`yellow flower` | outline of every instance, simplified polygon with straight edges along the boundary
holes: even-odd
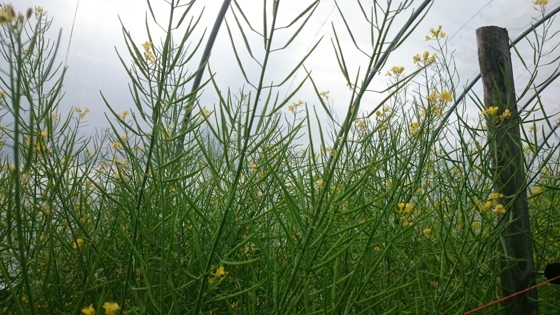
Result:
[[[499,198],[503,198],[504,196],[504,194],[496,192],[492,192],[491,194],[490,192],[490,198],[495,201],[499,199]]]
[[[505,109],[505,111],[498,117],[502,120],[508,118],[512,117],[511,116],[511,113],[509,109]]]
[[[47,202],[42,202],[40,206],[43,212],[44,213],[48,215],[51,211],[50,207]]]
[[[548,0],[536,0],[532,3],[534,3],[534,5],[540,5],[544,6],[548,4]]]
[[[376,247],[375,246],[373,250],[376,252],[380,252],[381,250],[381,248],[377,246]]]
[[[288,108],[289,111],[293,113],[294,113],[295,109],[295,106],[293,105],[289,105]]]
[[[492,117],[497,115],[499,108],[496,106],[489,106],[487,109],[482,111],[481,114],[490,117]]]
[[[428,61],[429,57],[429,53],[430,52],[426,51],[422,54],[424,55],[422,56],[424,61]]]
[[[411,134],[415,134],[419,131],[420,127],[420,123],[417,121],[413,122],[409,125],[409,131]]]
[[[147,41],[143,44],[142,45],[144,49],[144,58],[150,63],[156,62],[155,61],[156,59],[154,54],[152,50],[153,44],[150,42]]]
[[[431,229],[429,228],[425,228],[423,231],[423,233],[425,237],[429,237],[431,233]]]
[[[117,302],[105,302],[103,305],[106,315],[114,315],[120,308],[120,307]]]
[[[119,115],[121,119],[125,119],[129,113],[129,111],[125,110]]]
[[[46,138],[48,136],[48,132],[46,131],[42,131],[41,133],[41,137],[44,138]]]
[[[473,229],[478,230],[481,228],[481,222],[479,221],[473,221],[471,225]]]
[[[400,211],[404,211],[406,214],[410,214],[412,211],[414,207],[411,203],[400,203],[399,202],[398,207]]]
[[[493,211],[494,213],[505,214],[507,212],[503,205],[501,204],[497,204],[499,205],[496,205]]]
[[[397,75],[402,73],[403,71],[404,73],[405,68],[402,66],[398,67],[400,66],[394,66],[394,68],[393,66],[391,70],[394,74],[398,74]]]
[[[91,305],[85,307],[81,310],[84,315],[95,315],[95,309],[93,308],[93,304],[89,304]]]
[[[543,191],[542,187],[541,186],[537,186],[537,187],[531,189],[531,194],[533,195],[537,195],[542,193]]]
[[[434,53],[426,62],[428,64],[434,63],[435,62],[437,57],[436,56]]]
[[[420,62],[421,59],[419,54],[415,54],[417,55],[413,56],[413,61],[415,64],[419,62]]]
[[[437,93],[436,91],[432,91],[428,96],[428,98],[427,96],[428,102],[432,103],[436,103],[437,101]]]
[[[215,276],[219,277],[223,277],[226,273],[224,266],[221,266],[216,269]]]
[[[113,142],[112,144],[112,148],[116,150],[122,150],[123,148],[123,146],[118,142]]]
[[[15,18],[16,17],[15,12],[12,6],[10,5],[4,7],[0,7],[0,24],[4,24],[11,23]]]
[[[356,127],[360,130],[362,130],[366,127],[366,123],[365,119],[357,119],[353,122],[358,126]]]
[[[73,249],[77,249],[81,247],[84,242],[85,241],[81,238],[78,238],[73,244]]]
[[[446,101],[444,102],[451,102],[453,100],[452,96],[450,92],[446,90],[445,90],[440,94],[439,99],[440,102]]]
[[[490,201],[486,201],[480,210],[482,211],[480,212],[484,212],[488,210],[492,207],[492,202]]]
[[[201,110],[203,111],[200,113],[204,118],[206,118],[212,114],[212,112],[205,107]]]
[[[325,182],[321,179],[320,179],[315,182],[319,188],[322,188],[324,183]]]
[[[126,141],[125,142],[129,140],[127,139],[129,139],[127,135],[121,135],[120,137],[122,141]]]
[[[85,107],[84,111],[80,114],[80,118],[83,119],[90,111],[91,110],[87,107]]]
[[[41,6],[36,6],[35,9],[36,14],[42,14],[44,10],[43,9]]]
[[[151,48],[152,47],[152,43],[147,41],[143,44],[142,45],[143,47],[146,52],[148,52]]]
[[[439,25],[437,29],[431,28],[427,37],[426,35],[426,40],[442,38],[444,38],[446,37],[446,33],[442,31],[442,25]]]

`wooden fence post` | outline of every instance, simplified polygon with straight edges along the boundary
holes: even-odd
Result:
[[[499,223],[504,229],[501,235],[500,249],[502,253],[501,264],[501,280],[503,296],[507,296],[527,288],[535,284],[532,241],[531,240],[523,154],[520,137],[520,120],[517,108],[507,30],[496,26],[489,26],[476,29],[479,62],[484,92],[484,104],[486,108],[487,126],[495,192],[504,195],[498,199],[507,212],[499,217]],[[521,315],[538,314],[537,290],[534,289],[505,301],[505,313],[509,315],[517,314]]]

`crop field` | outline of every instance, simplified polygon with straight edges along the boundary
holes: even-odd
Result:
[[[312,1],[300,12],[291,12],[288,25],[278,22],[287,3],[267,0],[258,24],[243,12],[244,4],[233,1],[220,31],[228,35],[232,53],[226,57],[240,70],[244,90],[225,89],[208,59],[199,59],[211,36],[192,37],[199,21],[189,2],[168,4],[168,16],[155,16],[148,0],[146,30],[148,37],[137,38],[123,25],[122,35],[128,49],[117,53],[128,76],[130,108],[122,111],[101,94],[105,108],[72,107],[63,111],[66,66],[56,51],[64,49],[50,28],[53,18],[44,8],[0,7],[0,314],[462,314],[503,297],[502,260],[508,259],[502,233],[512,221],[512,202],[526,197],[535,272],[560,259],[560,162],[557,112],[549,109],[559,104],[543,104],[539,94],[560,88],[556,79],[560,52],[547,44],[558,40],[546,0],[534,1],[536,27],[521,39],[532,47],[533,58],[520,61],[515,44],[510,53],[535,79],[516,87],[518,113],[503,109],[502,104],[485,104],[483,94],[459,81],[452,53],[446,45],[446,25],[425,29],[427,51],[410,53],[414,68],[386,63],[387,59],[424,17],[422,5],[431,1],[365,1],[348,4],[364,11],[362,25],[373,38],[369,47],[343,47],[337,39],[354,34],[348,24],[334,25],[336,36],[331,40],[340,72],[331,74],[344,79],[352,97],[344,101],[322,86],[305,63],[316,56],[312,47],[297,63],[283,66],[282,81],[265,81],[270,59],[299,35],[320,1]],[[524,184],[512,195],[503,194],[497,183],[494,157],[506,153],[494,151],[492,131],[508,121],[518,126]],[[559,285],[548,284],[538,287],[539,314],[558,314]],[[106,117],[95,134],[82,133],[93,110],[105,112]],[[366,59],[360,70],[351,68],[347,51],[363,49]],[[362,98],[375,93],[380,97],[373,109],[363,110]],[[504,314],[503,302],[482,309],[476,314]],[[383,91],[374,92],[369,82],[378,78],[388,82]],[[551,76],[537,79],[537,72],[546,66],[553,69]],[[347,104],[343,115],[334,111],[335,102]],[[262,38],[257,46],[248,38],[256,33]],[[534,284],[547,280],[544,276],[534,273]],[[212,103],[201,101],[201,96],[211,94]],[[156,27],[164,36],[151,36]],[[344,9],[333,10],[344,19]],[[275,38],[281,30],[290,34]]]

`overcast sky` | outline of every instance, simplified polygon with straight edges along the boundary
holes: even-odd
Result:
[[[134,108],[128,93],[128,79],[116,55],[115,49],[126,55],[119,17],[140,46],[146,39],[144,23],[147,7],[146,2],[141,0],[81,0],[78,7],[78,0],[16,0],[14,4],[17,10],[24,11],[29,7],[42,6],[53,20],[52,31],[62,29],[63,35],[59,53],[60,58],[67,58],[68,71],[65,83],[66,96],[62,103],[63,108],[74,106],[89,107],[92,112],[89,118],[89,129],[107,126],[103,114],[107,111],[100,96],[101,90],[117,111]],[[387,66],[373,82],[372,89],[381,89],[386,86],[385,73],[394,65],[404,66],[408,69],[413,70],[412,55],[432,50],[424,39],[430,29],[442,25],[448,36],[447,41],[449,52],[453,51],[462,86],[478,73],[475,32],[478,27],[493,25],[507,28],[511,39],[515,38],[541,15],[530,0],[434,0],[428,15],[408,41],[393,54]],[[330,90],[331,103],[340,117],[344,117],[351,95],[342,78],[331,45],[333,35],[331,23],[343,34],[344,27],[332,0],[320,1],[318,9],[298,38],[287,51],[276,54],[268,79],[277,82],[302,58],[314,42],[324,37],[321,43],[305,66],[311,70],[320,90]],[[234,93],[246,84],[241,77],[232,53],[225,26],[223,24],[210,61],[222,89],[231,88]],[[221,0],[199,0],[196,7],[199,13],[204,6],[204,11],[199,35],[206,26],[209,32],[221,5]],[[360,11],[355,1],[339,0],[361,44],[367,49],[367,30],[362,34],[357,27],[364,24],[353,24],[354,18],[359,19]],[[262,18],[262,1],[245,0],[239,1],[249,19],[257,21]],[[283,0],[280,4],[280,13],[290,16],[313,1]],[[365,65],[346,36],[344,46],[348,48],[347,55],[354,76],[360,65],[363,72]],[[554,114],[559,108],[558,94],[548,93],[544,99],[547,111]],[[514,65],[517,86],[522,85],[525,73],[517,61]],[[365,99],[361,109],[367,111],[375,108],[376,96]],[[211,108],[216,101],[212,93],[204,92],[202,99]],[[152,1],[158,8],[157,14],[165,14],[165,1]],[[68,50],[68,41],[75,13],[76,17],[71,45]],[[520,51],[527,57],[531,57],[531,52],[526,43]],[[547,8],[551,9],[560,5],[560,0],[550,0]],[[310,87],[297,96],[305,101]],[[553,66],[540,71],[543,76],[552,72]],[[256,78],[259,73],[256,67],[249,77]],[[549,46],[560,43],[560,38],[554,38]],[[196,62],[190,65],[190,69],[195,69],[200,58],[196,58]],[[559,90],[559,83],[555,83],[549,90]],[[416,0],[411,8],[418,7],[422,1]],[[364,6],[369,7],[372,1],[361,1]],[[228,12],[228,21],[233,22],[232,14]],[[299,72],[296,80],[305,74]],[[53,38],[56,32],[50,32]],[[555,29],[560,29],[555,22]],[[409,10],[407,16],[413,11]]]

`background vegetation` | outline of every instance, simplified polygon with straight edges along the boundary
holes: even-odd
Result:
[[[137,108],[118,113],[107,99],[107,128],[92,136],[79,134],[90,110],[76,107],[67,114],[57,110],[63,95],[64,67],[55,60],[58,42],[45,37],[51,21],[40,6],[23,14],[6,5],[0,10],[2,64],[0,71],[1,164],[0,179],[0,312],[12,314],[102,314],[150,314],[459,314],[500,298],[500,231],[495,223],[508,207],[499,203],[500,193],[492,191],[485,118],[504,120],[512,117],[485,108],[477,94],[457,86],[458,77],[445,44],[446,34],[441,25],[425,32],[434,51],[412,56],[417,69],[386,66],[386,56],[405,40],[422,15],[413,15],[400,30],[391,23],[413,5],[411,1],[378,3],[363,8],[365,29],[372,33],[372,47],[361,47],[370,60],[360,71],[349,69],[337,35],[351,30],[341,25],[333,42],[343,78],[354,92],[345,119],[337,120],[329,93],[316,84],[310,73],[283,97],[280,92],[307,58],[313,58],[313,49],[277,86],[264,80],[271,56],[282,52],[276,41],[279,0],[267,4],[263,25],[253,25],[236,1],[231,6],[233,17],[226,26],[237,62],[248,84],[244,91],[221,90],[214,72],[197,92],[188,90],[199,69],[193,57],[203,39],[189,37],[198,21],[189,4],[171,2],[169,17],[150,17],[166,31],[164,38],[135,39],[123,28],[128,51],[118,54],[130,78],[130,96]],[[521,116],[536,266],[542,270],[547,263],[560,260],[558,246],[560,217],[558,189],[560,170],[553,113],[546,113],[538,95],[554,76],[542,82],[531,81],[518,95],[529,102]],[[392,81],[382,95],[386,96],[370,114],[360,111],[360,103],[371,79],[382,70]],[[536,76],[544,46],[553,36],[545,23],[528,35],[536,58],[524,61]],[[539,288],[539,302],[542,314],[556,314],[558,287],[547,285]],[[310,7],[294,15],[289,38],[297,37],[318,4],[310,1]],[[198,97],[207,90],[217,94],[213,107],[200,105]],[[252,28],[262,35],[263,45],[255,48],[245,38]],[[303,100],[296,98],[302,86],[311,85],[316,93]],[[473,120],[465,117],[465,108],[475,104],[482,113]],[[259,65],[249,67],[238,56],[248,53]],[[546,2],[536,2],[537,13],[545,20]],[[485,314],[501,313],[499,305],[481,311]],[[319,124],[319,135],[311,131],[312,124]],[[330,119],[318,118],[322,110]]]

